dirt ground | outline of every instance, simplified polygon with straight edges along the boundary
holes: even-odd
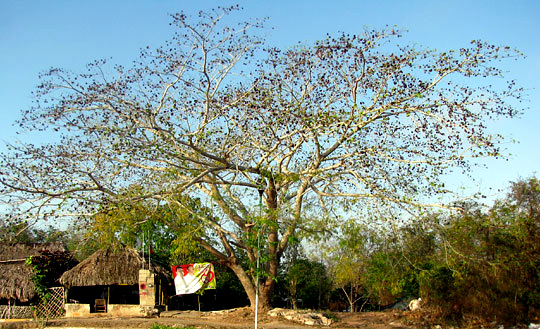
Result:
[[[31,326],[30,322],[25,325],[19,322],[17,326],[9,326],[9,328],[59,328],[108,328],[123,329],[142,328],[147,329],[156,323],[178,328],[190,327],[210,329],[233,328],[254,328],[254,316],[247,307],[223,312],[206,312],[186,311],[164,312],[159,317],[143,318],[125,318],[101,316],[97,317],[76,319],[64,319],[49,320],[46,324],[42,323],[37,326]],[[258,329],[317,328],[346,329],[353,328],[369,328],[376,329],[399,328],[407,329],[416,327],[408,325],[403,312],[393,312],[338,313],[334,313],[334,322],[330,326],[316,325],[311,326],[290,321],[281,317],[274,317],[264,314],[259,314]]]

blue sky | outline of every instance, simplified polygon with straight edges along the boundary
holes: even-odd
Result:
[[[475,170],[476,181],[472,182],[458,176],[452,176],[447,183],[453,186],[465,186],[467,193],[507,187],[509,182],[528,177],[535,173],[540,166],[540,153],[537,145],[540,141],[539,116],[540,94],[538,79],[540,71],[540,1],[533,0],[519,1],[451,1],[389,0],[367,1],[306,1],[170,1],[166,0],[154,1],[117,1],[113,0],[71,1],[52,0],[46,1],[14,1],[0,0],[0,139],[0,143],[34,138],[24,134],[16,136],[14,122],[31,103],[31,94],[38,82],[38,73],[51,67],[60,67],[78,71],[87,63],[98,58],[112,58],[113,63],[128,64],[137,57],[139,49],[146,46],[158,46],[171,35],[168,14],[182,10],[195,14],[198,10],[238,3],[244,8],[242,15],[246,18],[269,17],[268,43],[283,47],[291,46],[298,42],[313,41],[339,31],[350,33],[361,32],[364,27],[378,28],[387,25],[395,25],[407,29],[406,40],[437,49],[466,47],[471,39],[478,39],[514,47],[524,52],[527,57],[519,62],[510,62],[504,65],[509,77],[516,78],[520,85],[529,89],[526,106],[530,107],[520,119],[494,123],[493,129],[520,142],[506,145],[511,156],[508,161],[494,160],[483,161],[489,168]]]

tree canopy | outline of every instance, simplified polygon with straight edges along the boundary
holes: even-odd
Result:
[[[161,49],[144,49],[132,66],[112,65],[102,59],[89,64],[83,72],[75,73],[56,68],[43,72],[33,107],[22,113],[21,128],[55,134],[50,142],[13,144],[1,159],[0,187],[3,201],[13,207],[12,214],[38,219],[63,216],[81,217],[107,213],[119,205],[141,205],[151,210],[167,204],[192,213],[202,231],[193,238],[236,273],[254,306],[257,256],[263,260],[260,306],[269,304],[281,257],[300,229],[313,229],[304,212],[310,211],[323,218],[345,211],[336,200],[367,207],[394,207],[411,212],[423,206],[424,197],[446,191],[440,177],[453,168],[468,169],[468,157],[500,156],[499,137],[489,133],[486,120],[500,117],[511,118],[520,112],[511,101],[520,98],[522,90],[513,81],[492,83],[503,75],[496,63],[521,55],[517,51],[476,40],[462,49],[439,51],[400,43],[401,31],[391,28],[325,37],[322,41],[281,49],[265,46],[260,31],[264,21],[234,23],[236,7],[201,12],[197,20],[180,13],[171,16],[177,32]],[[206,207],[192,208],[192,200],[200,200]],[[263,239],[259,248],[256,237]]]

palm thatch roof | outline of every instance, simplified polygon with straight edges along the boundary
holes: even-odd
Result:
[[[65,272],[60,278],[59,282],[67,288],[82,286],[134,285],[139,283],[139,270],[143,268],[148,268],[148,263],[136,249],[126,247],[121,250],[107,249],[103,249],[99,250],[73,268]],[[163,281],[168,282],[172,282],[171,273],[162,266],[152,263],[152,271]]]
[[[44,250],[48,250],[52,252],[57,251],[67,251],[61,243],[39,243],[29,244],[18,243],[14,244],[0,244],[0,299],[14,299],[23,302],[27,302],[35,296],[34,285],[31,280],[33,273],[33,269],[29,266],[25,264],[25,260],[30,256],[35,256],[40,255],[40,251]]]

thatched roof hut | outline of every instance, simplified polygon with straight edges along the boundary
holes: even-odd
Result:
[[[99,250],[73,268],[65,272],[58,281],[67,288],[75,287],[94,286],[129,285],[137,285],[139,281],[139,269],[148,268],[148,263],[136,249],[127,247],[121,250],[105,249]],[[154,273],[164,282],[172,282],[170,271],[159,265],[152,263],[151,265]]]
[[[52,252],[57,251],[67,251],[61,243],[43,243],[27,244],[18,243],[14,244],[0,244],[0,299],[4,299],[17,300],[21,302],[27,302],[35,296],[34,286],[31,280],[33,273],[33,269],[24,263],[27,257],[40,255],[40,251],[44,250],[48,250]]]

